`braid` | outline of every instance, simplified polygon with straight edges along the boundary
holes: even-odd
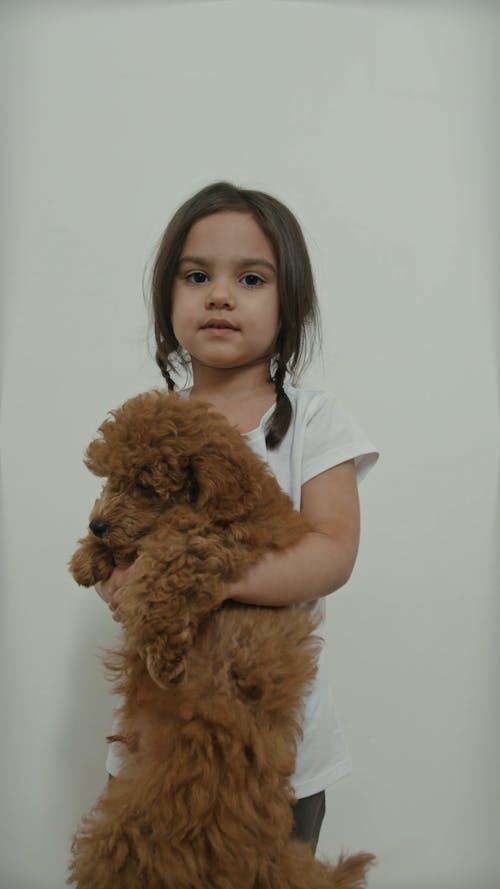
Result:
[[[156,357],[156,361],[161,373],[167,384],[169,391],[173,391],[175,387],[174,382],[169,372],[168,367],[163,358],[159,350],[157,350]]]
[[[275,373],[272,379],[276,391],[277,399],[275,408],[266,426],[266,446],[270,449],[276,448],[280,443],[288,430],[292,416],[292,408],[291,403],[284,389],[284,382],[287,370],[285,363],[278,358]]]

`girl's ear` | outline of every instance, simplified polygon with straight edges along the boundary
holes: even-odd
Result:
[[[207,514],[217,523],[225,524],[244,519],[252,512],[261,497],[262,491],[261,475],[258,460],[248,448],[249,454],[244,453],[247,446],[243,445],[241,451],[234,455],[212,451],[191,457],[192,490],[196,492],[196,509]]]

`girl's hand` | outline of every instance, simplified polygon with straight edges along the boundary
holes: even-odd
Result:
[[[126,568],[115,568],[110,576],[107,580],[96,585],[96,589],[99,595],[109,606],[113,619],[117,622],[121,621],[119,608],[121,593],[123,588],[131,578],[136,563],[133,563]]]

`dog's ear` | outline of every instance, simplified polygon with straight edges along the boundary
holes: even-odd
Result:
[[[173,504],[184,503],[194,504],[198,501],[199,487],[194,473],[187,457],[176,458],[169,453],[150,460],[149,465],[144,465],[136,477],[137,484],[154,492],[167,503]]]
[[[189,458],[173,456],[170,445],[167,454],[163,454],[163,459],[144,467],[139,477],[142,483],[151,487],[160,497],[175,503],[185,502],[202,511],[214,521],[226,523],[241,519],[249,513],[257,501],[261,488],[254,476],[244,469],[244,461],[236,461],[210,448],[208,453],[197,454]]]
[[[259,473],[254,465],[250,465],[253,454],[247,455],[243,449],[247,447],[243,444],[236,454],[211,447],[205,449],[201,454],[192,456],[190,461],[191,473],[191,491],[195,493],[197,508],[207,514],[216,522],[225,524],[243,519],[250,514],[257,504],[262,494],[262,486]]]

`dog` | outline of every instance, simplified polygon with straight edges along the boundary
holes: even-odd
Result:
[[[304,696],[315,675],[320,642],[309,609],[300,606],[276,607],[249,606],[224,600],[223,585],[238,578],[267,552],[283,550],[299,541],[308,528],[266,466],[248,447],[238,430],[207,404],[183,399],[175,393],[154,390],[131,398],[107,417],[85,453],[86,466],[106,482],[91,512],[89,528],[69,563],[76,583],[88,587],[107,579],[115,568],[135,564],[133,578],[123,589],[120,605],[122,636],[120,647],[105,659],[123,701],[117,734],[107,739],[120,743],[123,767],[109,783],[73,838],[68,880],[80,889],[361,889],[374,856],[368,853],[340,857],[335,866],[316,860],[309,845],[294,838],[291,787]]]

